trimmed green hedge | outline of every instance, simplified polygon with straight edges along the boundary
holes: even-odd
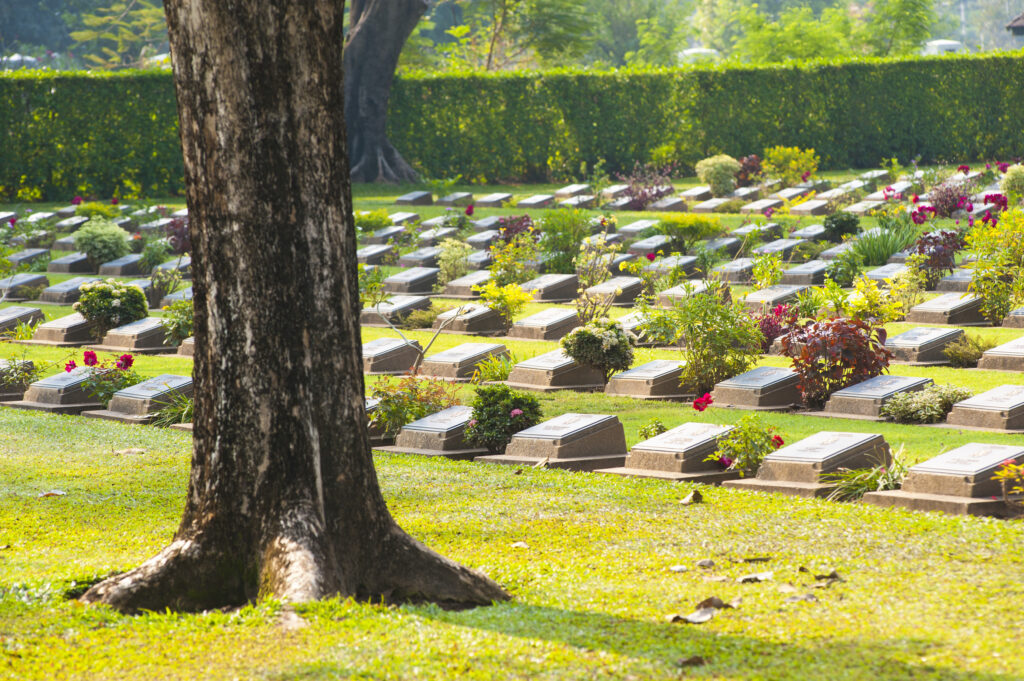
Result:
[[[662,145],[673,145],[677,159],[686,165],[718,152],[740,157],[777,144],[815,148],[825,168],[873,167],[892,155],[905,162],[919,154],[924,161],[1004,160],[1024,154],[1024,59],[1017,53],[760,67],[711,66],[637,71],[407,75],[395,81],[389,118],[390,138],[407,159],[431,177],[462,177],[482,181],[539,181],[576,172],[581,163],[604,159],[610,171],[624,171]],[[105,198],[114,194],[158,196],[181,194],[183,185],[173,85],[168,72],[125,72],[114,74],[15,72],[0,77],[0,200],[67,200],[77,194]]]

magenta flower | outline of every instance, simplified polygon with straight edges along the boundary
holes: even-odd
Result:
[[[697,411],[702,412],[709,406],[714,402],[709,392],[704,394],[704,395],[694,400],[693,404],[693,408]]]
[[[116,197],[115,197],[111,199],[111,204],[114,205],[118,205],[119,203],[119,199]]]
[[[472,419],[468,422],[468,425],[469,427],[473,427],[477,425],[477,421],[476,419]]]
[[[70,360],[66,363],[64,368],[66,372],[70,372],[74,370],[77,366],[76,362],[74,360]]]
[[[9,220],[10,227],[13,228],[17,222],[17,218],[12,216]]]
[[[520,416],[524,413],[522,409],[515,408],[517,409],[512,409],[510,412],[510,416],[513,418]]]
[[[466,207],[465,211],[465,215],[469,217],[473,216],[474,212],[474,206],[475,205],[471,204]]]
[[[801,180],[802,182],[806,182],[808,180],[811,175],[811,171],[805,171],[801,176]]]
[[[725,468],[731,467],[733,463],[733,459],[725,456],[720,456],[718,462]]]
[[[90,367],[94,366],[98,364],[98,360],[97,356],[95,352],[91,350],[86,350],[83,354],[83,361],[85,365]]]
[[[967,165],[960,165],[957,170],[965,175],[970,173],[970,167]]]
[[[1009,167],[1009,163],[1002,162],[997,164],[997,167],[1000,172],[1005,174],[1007,171]]]
[[[911,198],[911,202],[915,204],[919,203],[919,197],[917,194],[913,194]]]
[[[656,258],[656,254],[654,252],[650,252],[645,255],[648,260],[653,262]]]
[[[776,449],[780,448],[784,445],[784,441],[779,435],[774,435],[772,438],[772,443]]]
[[[72,199],[71,204],[76,206],[82,204],[83,200],[81,196],[76,196]]]
[[[132,354],[122,354],[117,360],[116,365],[117,369],[124,371],[130,369],[133,365],[134,360]]]
[[[774,212],[774,208],[769,207],[764,210],[763,213],[765,217],[770,219],[775,211]]]

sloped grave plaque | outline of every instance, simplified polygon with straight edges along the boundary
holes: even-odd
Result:
[[[445,287],[442,294],[444,297],[460,299],[476,299],[480,297],[480,293],[473,287],[485,285],[493,276],[489,270],[478,270],[448,282]]]
[[[854,240],[848,240],[827,249],[821,252],[818,257],[821,260],[831,261],[837,258],[844,253],[852,249],[854,244]]]
[[[692,206],[691,212],[696,213],[716,213],[725,205],[729,203],[733,199],[725,198],[712,198],[697,203]]]
[[[737,472],[724,469],[720,464],[704,460],[717,450],[719,440],[733,430],[733,426],[691,422],[683,424],[635,445],[631,448],[623,466],[616,468],[600,469],[596,472],[638,477],[711,484],[716,484],[738,477]]]
[[[368,375],[381,374],[399,374],[407,372],[414,364],[420,355],[421,349],[420,342],[413,340],[408,342],[400,338],[380,338],[364,343],[362,347],[363,361],[363,372]]]
[[[802,228],[791,233],[789,237],[794,238],[814,241],[824,239],[825,237],[825,227],[821,224],[813,224]]]
[[[779,238],[781,233],[781,224],[771,223],[761,224],[752,223],[745,225],[730,232],[731,236],[738,239],[743,240],[753,236],[763,240]]]
[[[893,279],[903,273],[908,271],[909,267],[905,264],[893,263],[868,270],[863,274],[870,280],[881,283],[888,279]]]
[[[1009,328],[1024,328],[1024,306],[1013,310],[1004,318],[1002,326]]]
[[[63,372],[32,383],[25,392],[22,400],[5,403],[5,406],[22,409],[36,410],[60,414],[78,414],[87,410],[101,408],[102,404],[85,391],[85,383],[93,371],[86,367],[78,367],[69,372]]]
[[[97,349],[105,351],[144,354],[151,354],[174,351],[175,346],[168,343],[166,331],[161,318],[148,317],[113,329],[107,332]]]
[[[521,289],[528,292],[533,292],[534,301],[552,303],[569,301],[575,299],[578,293],[579,281],[578,276],[574,274],[546,274],[537,277],[520,285]]]
[[[373,307],[364,309],[360,312],[360,324],[370,326],[387,326],[386,320],[398,324],[414,310],[425,310],[430,308],[430,299],[422,296],[395,295]]]
[[[158,265],[154,270],[167,271],[178,271],[184,279],[191,279],[191,256],[187,256],[178,257]]]
[[[81,286],[84,284],[99,281],[100,277],[74,277],[46,288],[42,292],[39,297],[40,302],[59,305],[69,305],[77,301],[81,295]]]
[[[936,291],[943,292],[956,292],[963,293],[968,292],[974,271],[969,269],[956,269],[950,274],[940,279],[936,286]]]
[[[721,237],[708,240],[702,244],[706,250],[710,252],[720,251],[729,257],[734,257],[742,245],[742,239],[730,236],[728,237]]]
[[[829,265],[830,264],[822,260],[812,260],[792,267],[784,271],[780,283],[784,285],[813,286],[823,285]]]
[[[646,211],[663,212],[683,212],[687,210],[687,203],[685,199],[681,197],[671,196],[666,196],[648,205]]]
[[[28,387],[27,383],[13,380],[12,377],[15,373],[20,374],[34,369],[34,363],[30,360],[12,360],[0,359],[0,402],[18,401],[23,399],[24,394]]]
[[[539,194],[524,198],[518,201],[517,208],[527,209],[538,208],[546,208],[551,206],[554,200],[554,196],[549,194]]]
[[[790,214],[798,216],[818,216],[827,215],[832,212],[830,204],[832,197],[828,197],[823,194],[816,198],[804,201],[790,208]]]
[[[418,295],[431,293],[437,281],[440,270],[435,267],[413,267],[385,278],[382,283],[382,290],[388,293]]]
[[[46,249],[40,248],[32,248],[19,251],[8,256],[7,259],[16,268],[25,265],[27,265],[40,258],[45,256],[50,252]]]
[[[551,308],[529,316],[514,322],[509,337],[551,341],[559,340],[581,324],[577,313],[572,309]]]
[[[182,341],[178,348],[178,354],[182,356],[194,357],[195,353],[195,337],[188,337]]]
[[[1010,431],[1024,430],[1024,385],[1002,385],[955,404],[947,418],[947,424],[953,426]]]
[[[48,278],[44,275],[31,273],[21,273],[0,279],[0,299],[5,298],[9,302],[25,300],[30,293],[34,293],[34,289],[41,289],[50,286]]]
[[[357,262],[367,265],[382,265],[390,257],[394,254],[394,247],[386,244],[375,244],[366,246],[357,250]]]
[[[423,247],[401,256],[397,263],[402,267],[437,267],[438,261],[441,251],[439,247]]]
[[[1011,371],[1024,371],[1024,336],[990,349],[984,352],[978,364],[978,369],[985,369]]]
[[[99,269],[99,275],[106,277],[135,276],[142,274],[139,265],[142,255],[133,253],[102,264]]]
[[[474,204],[474,196],[472,193],[464,192],[453,192],[438,199],[436,203],[440,206],[454,207],[457,206],[468,206]]]
[[[746,215],[753,214],[762,214],[769,209],[774,210],[783,207],[784,203],[781,199],[766,198],[760,199],[744,205],[740,207],[739,212]]]
[[[176,397],[191,397],[193,393],[193,383],[191,377],[164,374],[147,380],[114,393],[106,409],[84,411],[83,416],[134,424],[145,424],[151,422],[160,410],[172,403]]]
[[[825,412],[839,416],[847,415],[874,418],[880,418],[880,411],[883,405],[897,394],[922,390],[933,383],[932,379],[924,378],[881,375],[866,380],[833,393],[825,406]]]
[[[400,196],[395,199],[395,205],[424,206],[433,205],[434,201],[432,193],[428,191],[414,191]]]
[[[421,232],[417,240],[417,244],[422,247],[436,246],[446,239],[455,238],[458,233],[457,229],[449,227],[437,227]]]
[[[697,256],[673,255],[655,260],[648,265],[644,267],[645,271],[655,273],[659,275],[665,275],[677,269],[688,277],[696,273]]]
[[[472,407],[464,405],[456,405],[406,425],[399,431],[393,446],[379,448],[384,450],[411,454],[449,458],[455,460],[469,460],[488,450],[474,447],[466,441],[465,432],[472,417]]]
[[[474,205],[479,208],[499,208],[513,199],[513,195],[509,193],[491,193],[477,199]]]
[[[680,193],[680,196],[690,201],[705,201],[714,198],[710,187],[706,185],[702,185],[688,189]]]
[[[12,331],[22,324],[34,325],[44,320],[44,316],[40,308],[21,306],[12,306],[0,309],[0,332],[7,332]]]
[[[586,290],[587,296],[596,296],[606,299],[611,298],[613,305],[632,305],[643,289],[641,278],[630,276],[616,276]]]
[[[713,268],[712,272],[726,282],[740,284],[747,284],[752,280],[754,260],[750,258],[739,258]]]
[[[658,220],[645,219],[633,222],[618,229],[617,232],[622,235],[628,240],[637,239],[641,238],[642,234],[655,227],[659,224]]]
[[[807,289],[805,285],[792,285],[776,284],[748,294],[744,300],[744,307],[751,312],[759,312],[763,310],[769,310],[781,304],[788,304],[796,301],[798,294]]]
[[[604,386],[604,377],[602,372],[591,367],[581,365],[564,353],[561,348],[518,363],[513,367],[506,382],[510,387],[545,392],[561,390],[584,391],[600,391]]]
[[[496,230],[491,229],[476,233],[467,237],[464,241],[476,250],[482,250],[487,249],[499,239],[500,233]]]
[[[96,269],[92,264],[85,253],[75,252],[70,254],[51,260],[47,268],[48,273],[95,273]]]
[[[444,328],[445,333],[484,335],[497,335],[505,333],[505,321],[497,311],[485,305],[474,303],[470,303],[461,307],[446,311],[438,315],[433,324],[434,329]]]
[[[650,253],[660,253],[667,250],[671,242],[668,236],[660,234],[635,241],[628,247],[628,252],[637,255],[641,255],[645,256]]]
[[[709,289],[708,284],[703,281],[694,281],[684,283],[662,291],[658,293],[658,298],[659,304],[663,307],[672,307],[693,295],[704,294],[708,293]]]
[[[368,246],[377,245],[386,245],[390,240],[395,239],[405,233],[406,229],[400,225],[389,225],[376,230],[369,236],[365,237],[364,241]],[[380,263],[369,259],[375,251],[369,251],[365,248],[357,250],[357,259],[362,258],[358,261],[368,264],[380,264]]]
[[[492,356],[506,357],[508,353],[504,345],[491,343],[465,343],[455,347],[432,355],[425,358],[421,366],[421,373],[425,375],[461,381],[470,380],[478,364]]]
[[[543,460],[547,467],[571,470],[592,471],[597,469],[621,466],[625,459],[627,451],[623,427],[617,416],[573,413],[566,413],[515,434],[503,455],[477,456],[474,461],[482,462],[532,466]]]
[[[691,386],[681,386],[680,379],[685,363],[681,360],[653,360],[612,376],[605,389],[606,394],[629,397],[644,400],[658,400],[679,401],[690,400],[695,396]]]
[[[775,255],[779,255],[786,261],[792,254],[794,249],[807,241],[801,239],[789,238],[787,239],[776,239],[770,242],[760,245],[752,250],[753,254],[761,255],[770,254]]]
[[[39,325],[29,343],[33,344],[63,347],[86,345],[95,341],[94,334],[95,325],[76,312]]]
[[[885,347],[894,353],[893,361],[917,364],[948,364],[948,359],[944,353],[945,347],[963,338],[965,332],[960,329],[948,329],[932,327],[917,327],[896,336],[887,337]]]
[[[925,324],[943,324],[963,326],[971,326],[982,325],[987,323],[981,312],[982,299],[972,294],[946,293],[913,307],[907,315],[906,321],[910,323]]]
[[[802,404],[802,397],[798,387],[799,377],[797,373],[789,369],[778,367],[759,367],[716,384],[712,393],[715,406],[760,410],[784,410]]]
[[[402,225],[410,223],[419,222],[421,218],[419,214],[412,212],[403,211],[390,214],[388,217],[394,225]]]

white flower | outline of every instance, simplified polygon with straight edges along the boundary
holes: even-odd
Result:
[[[118,299],[116,299],[112,301],[112,306],[114,307],[118,307],[121,305],[121,301]]]

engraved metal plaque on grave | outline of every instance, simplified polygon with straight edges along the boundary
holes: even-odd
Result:
[[[440,247],[426,247],[417,249],[400,257],[397,263],[403,267],[436,267],[441,252]]]
[[[820,216],[829,214],[831,212],[829,199],[822,194],[819,198],[811,199],[791,207],[790,212],[792,215],[803,216]]]
[[[13,306],[0,309],[0,331],[9,331],[15,329],[20,324],[35,324],[45,319],[42,311],[38,308],[22,306]]]
[[[1024,385],[1003,385],[955,404],[947,418],[947,424],[966,427],[999,430],[1024,430]]]
[[[968,408],[976,410],[1010,412],[1024,409],[1024,385],[1002,385],[957,403],[955,407]]]
[[[555,192],[555,196],[559,198],[567,198],[588,193],[590,190],[590,184],[577,183],[562,187]]]
[[[515,366],[520,368],[548,371],[554,371],[558,369],[573,366],[576,362],[561,349],[557,349],[520,362]]]
[[[662,291],[658,293],[659,304],[664,307],[672,307],[680,301],[685,299],[693,295],[704,294],[708,292],[709,288],[707,282],[703,281],[684,282],[684,283]]]
[[[475,205],[480,208],[500,208],[504,204],[509,202],[513,199],[513,195],[509,193],[490,193],[476,200]]]
[[[779,367],[759,367],[716,384],[712,393],[716,405],[726,407],[739,407],[755,409],[787,409],[802,403],[802,398],[798,387],[799,376],[791,370]]]
[[[908,266],[904,264],[889,264],[866,271],[864,274],[867,278],[877,282],[882,282],[887,279],[892,279],[909,270]]]
[[[490,230],[500,230],[506,219],[504,216],[488,216],[475,221],[473,223],[475,230],[479,232]]]
[[[699,202],[692,206],[691,212],[696,213],[717,213],[722,206],[729,203],[732,199],[726,198],[714,198]]]
[[[860,449],[866,444],[881,437],[875,434],[821,431],[796,443],[777,450],[766,457],[765,461],[810,464],[822,469],[831,468],[830,463],[843,458],[844,454]]]
[[[755,186],[738,187],[732,194],[731,197],[735,199],[740,199],[749,202],[759,199],[761,192],[760,187]]]
[[[938,346],[943,346],[958,339],[964,335],[964,331],[957,329],[947,329],[932,327],[918,327],[907,331],[901,334],[887,338],[885,345],[889,349],[904,348],[912,348],[922,352]]]
[[[681,360],[653,360],[612,376],[605,389],[606,394],[625,396],[638,399],[654,399],[675,401],[692,399],[694,392],[692,386],[680,384],[680,378],[686,363]]]
[[[810,188],[797,186],[794,186],[781,189],[773,194],[772,194],[771,198],[781,199],[785,201],[792,201],[795,199],[803,197],[810,193]]]
[[[96,271],[85,253],[76,252],[52,260],[47,267],[47,271],[53,273],[88,273]]]
[[[657,226],[660,222],[656,220],[645,220],[647,219],[633,222],[618,229],[618,233],[623,235],[629,239],[639,238],[642,233]]]
[[[978,364],[978,369],[1013,371],[1024,371],[1024,337],[1020,337],[1009,342],[990,349],[984,352]]]
[[[928,378],[881,375],[873,377],[838,391],[833,395],[841,395],[847,397],[862,399],[885,399],[899,393],[919,389],[931,384],[932,380]]]
[[[107,332],[103,339],[101,347],[113,351],[144,352],[155,352],[168,350],[166,332],[162,319],[153,317],[147,317],[113,329]]]
[[[678,255],[672,255],[655,260],[648,265],[644,267],[644,271],[662,274],[666,274],[678,269],[688,276],[695,271],[697,260],[696,256]]]
[[[430,375],[456,379],[467,378],[471,376],[477,364],[491,356],[504,356],[508,354],[504,345],[491,343],[466,343],[438,353],[425,358],[421,368],[425,375]]]
[[[647,206],[646,210],[651,211],[676,212],[687,210],[687,204],[685,199],[681,197],[666,196]]]
[[[102,264],[99,269],[100,276],[135,276],[141,274],[139,263],[142,257],[142,254],[130,254]]]
[[[64,232],[75,231],[80,227],[89,221],[89,218],[84,216],[75,216],[57,222],[55,226],[56,229]]]
[[[445,239],[454,238],[458,233],[458,229],[447,227],[437,227],[421,232],[417,240],[418,245],[424,247],[435,246]]]
[[[150,416],[171,402],[177,396],[190,397],[194,391],[192,377],[163,374],[116,392],[113,396],[107,409],[99,413],[86,413],[87,416],[116,417],[119,413],[131,417],[141,417]]]
[[[483,334],[500,334],[506,330],[504,318],[497,311],[483,304],[471,303],[442,313],[437,316],[433,324],[433,329],[439,329],[443,327],[445,331],[452,333]]]
[[[580,325],[579,317],[575,311],[570,309],[551,308],[515,321],[509,335],[512,337],[527,338],[538,340],[558,340]]]
[[[906,321],[913,323],[981,324],[985,321],[980,311],[982,300],[973,294],[963,294],[954,292],[944,294],[911,308]]]
[[[403,429],[436,433],[447,433],[459,429],[464,429],[472,417],[473,408],[467,405],[455,405],[403,426]]]
[[[427,191],[414,191],[400,196],[395,199],[395,205],[411,205],[416,206],[433,204],[433,196],[431,192]]]
[[[39,297],[40,301],[52,304],[70,304],[76,302],[81,296],[81,286],[86,283],[100,281],[100,277],[74,277],[72,278],[51,286],[43,290]]]
[[[712,198],[713,196],[710,186],[699,186],[688,189],[680,193],[680,196],[691,201],[704,201]]]
[[[398,212],[388,215],[389,218],[394,225],[402,225],[413,222],[417,222],[420,220],[420,216],[416,213],[412,212]]]
[[[37,381],[29,386],[21,401],[4,403],[8,406],[27,409],[35,409],[57,413],[76,413],[101,406],[99,402],[85,392],[85,383],[94,371],[87,367],[78,367],[69,372],[63,372]]]
[[[721,386],[759,391],[767,390],[777,385],[790,381],[796,374],[791,370],[779,367],[759,367],[718,383],[716,387]]]
[[[362,347],[363,361],[363,370],[365,374],[388,373],[396,373],[408,371],[419,357],[421,350],[420,342],[414,340],[409,342],[399,338],[381,338],[364,343]]]
[[[986,443],[969,443],[909,468],[910,472],[965,477],[975,477],[992,472],[1006,461],[1015,460],[1019,461],[1024,455],[1024,447],[1013,445],[1002,445]],[[998,487],[997,481],[994,486]]]
[[[715,444],[719,438],[733,430],[735,426],[705,423],[689,422],[673,428],[650,439],[638,443],[633,449],[664,453],[681,454],[689,450],[694,449],[706,444]]]

